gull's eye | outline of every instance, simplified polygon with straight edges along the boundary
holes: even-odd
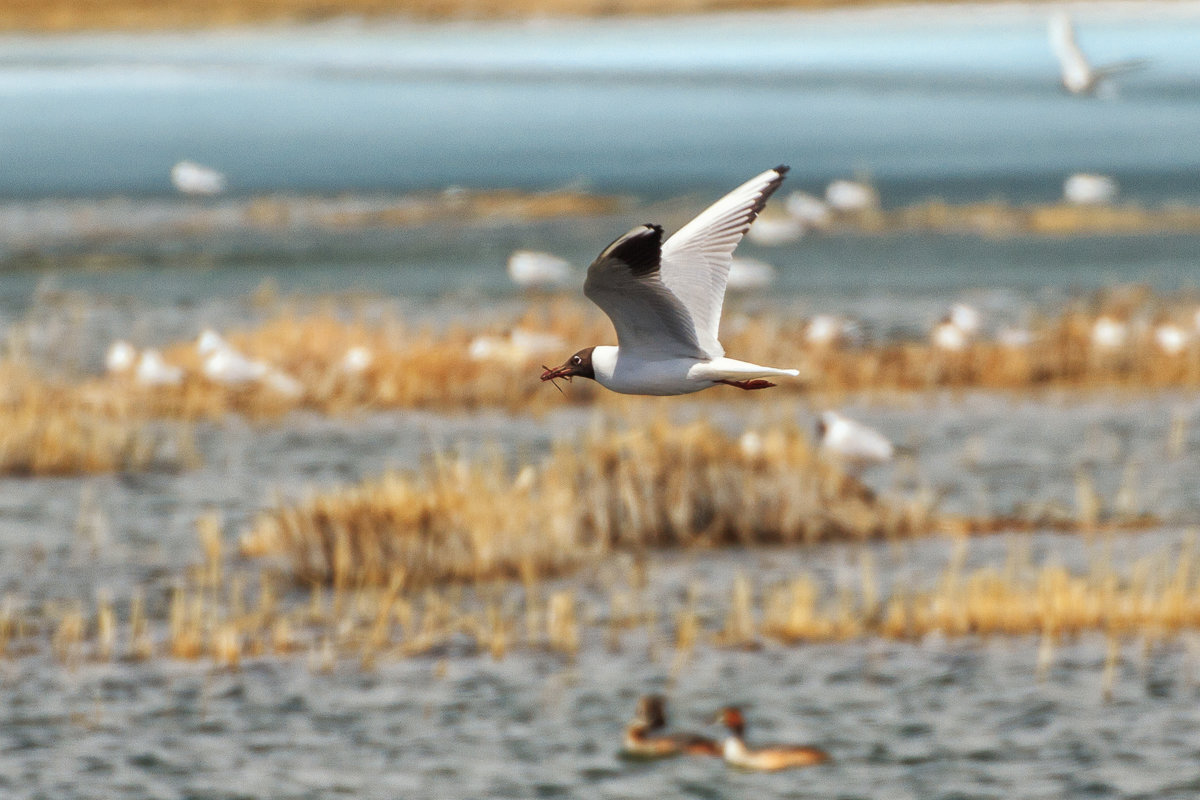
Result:
[[[576,365],[580,365],[582,362],[582,360],[580,356],[577,355],[572,358],[572,364]]]

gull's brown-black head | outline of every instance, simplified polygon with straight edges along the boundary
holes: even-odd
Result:
[[[589,347],[575,353],[563,364],[554,368],[543,367],[544,371],[541,376],[542,381],[554,380],[558,378],[564,378],[569,381],[574,377],[582,377],[595,380],[595,375],[592,360],[593,347]]]

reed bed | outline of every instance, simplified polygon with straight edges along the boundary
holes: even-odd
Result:
[[[965,568],[966,542],[955,548],[942,571],[916,581],[881,580],[872,550],[861,550],[858,572],[832,584],[807,573],[756,579],[738,573],[722,587],[692,583],[686,592],[654,591],[655,574],[638,563],[622,577],[614,560],[599,561],[592,582],[546,581],[528,573],[515,585],[484,583],[472,589],[417,587],[398,569],[383,584],[295,589],[287,577],[266,569],[256,574],[226,568],[219,548],[177,580],[164,619],[148,619],[141,593],[118,608],[104,592],[89,602],[58,602],[35,611],[9,596],[0,604],[0,660],[45,654],[70,667],[89,661],[168,659],[206,661],[220,668],[235,669],[248,659],[305,656],[314,670],[327,671],[346,664],[368,669],[382,660],[418,657],[489,657],[498,660],[515,651],[553,653],[569,661],[596,647],[648,646],[653,657],[669,657],[676,675],[699,647],[750,649],[877,638],[917,642],[929,637],[1037,637],[1036,664],[1039,673],[1052,663],[1056,647],[1081,635],[1101,634],[1109,641],[1109,661],[1118,658],[1121,642],[1140,641],[1146,646],[1200,630],[1200,560],[1193,545],[1164,549],[1121,565],[1101,555],[1080,572],[1050,561],[1034,565],[1023,548],[1013,549],[1004,563]],[[911,570],[903,562],[890,569]]]
[[[469,410],[489,407],[534,413],[569,403],[601,403],[639,414],[646,401],[614,395],[581,378],[559,392],[538,380],[541,364],[559,363],[583,344],[610,342],[615,338],[604,316],[575,300],[546,298],[519,318],[438,329],[409,325],[398,320],[370,323],[342,320],[331,314],[298,315],[285,312],[254,328],[225,334],[236,350],[288,377],[284,386],[261,379],[232,385],[209,378],[194,342],[180,342],[162,349],[165,362],[183,371],[177,385],[143,386],[131,372],[50,386],[30,371],[14,373],[13,393],[36,394],[50,406],[75,407],[118,418],[216,419],[231,413],[268,420],[299,407],[333,415],[369,409]],[[768,394],[719,387],[695,399],[758,403],[780,395],[838,397],[851,393],[887,394],[973,388],[1016,392],[1048,389],[1145,391],[1200,387],[1200,338],[1194,297],[1157,298],[1137,288],[1078,302],[1056,315],[1036,318],[1016,335],[972,335],[956,350],[940,348],[929,339],[862,341],[812,341],[807,320],[766,314],[749,318],[733,314],[726,321],[724,338],[729,351],[754,362],[797,366],[802,378],[783,381]],[[360,354],[364,360],[350,364],[351,352]]]
[[[153,425],[144,420],[104,414],[77,403],[62,403],[60,392],[32,375],[29,370],[10,364],[0,366],[0,378],[6,388],[0,392],[0,475],[37,476],[90,474],[120,471],[138,471],[154,468],[178,468],[195,463],[198,459],[191,430],[177,425]]]
[[[806,434],[792,427],[735,439],[704,422],[676,425],[663,421],[645,427],[622,430],[599,428],[583,435],[580,441],[560,444],[541,465],[527,465],[513,475],[500,464],[436,459],[421,476],[392,473],[359,485],[314,492],[297,504],[263,511],[242,538],[243,555],[284,555],[296,580],[348,585],[382,582],[401,569],[410,585],[438,585],[447,581],[480,581],[529,573],[546,578],[615,550],[901,537],[926,532],[933,523],[933,510],[920,500],[885,502],[831,464],[818,458]]]

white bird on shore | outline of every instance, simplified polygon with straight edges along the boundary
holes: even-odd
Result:
[[[1176,323],[1164,322],[1155,327],[1154,334],[1154,339],[1160,350],[1169,355],[1179,355],[1187,346],[1189,337],[1187,331]]]
[[[838,179],[831,182],[826,188],[825,199],[829,207],[840,212],[859,212],[877,207],[879,203],[879,196],[874,187],[865,182],[842,179]]]
[[[583,293],[605,312],[615,327],[619,346],[593,346],[577,352],[562,365],[542,372],[542,381],[579,376],[592,379],[610,390],[626,394],[671,395],[690,393],[723,384],[750,391],[774,386],[766,377],[799,375],[796,369],[779,369],[726,358],[717,336],[733,251],[789,169],[784,165],[758,175],[716,202],[664,242],[661,225],[639,225],[610,244],[589,267]]]
[[[226,182],[225,176],[215,169],[188,160],[184,160],[177,163],[172,167],[170,175],[172,183],[181,194],[200,196],[208,196],[220,194],[225,190]]]
[[[765,216],[758,219],[755,225],[746,234],[747,238],[755,244],[767,247],[773,247],[797,241],[804,235],[806,227],[802,222],[787,216]]]
[[[785,198],[785,208],[789,215],[807,227],[816,228],[823,228],[828,227],[832,220],[830,207],[823,199],[802,191],[794,191]]]
[[[341,368],[344,372],[352,374],[359,374],[367,370],[372,364],[374,359],[373,354],[370,349],[364,346],[353,346],[347,350],[340,363]]]
[[[957,303],[952,306],[948,315],[951,322],[957,327],[968,337],[973,337],[979,332],[982,322],[982,315],[975,307],[962,303]]]
[[[1111,350],[1124,346],[1128,337],[1128,327],[1126,323],[1108,315],[1101,315],[1093,324],[1091,335],[1092,345],[1097,348]]]
[[[146,386],[158,386],[177,385],[182,381],[183,371],[181,367],[167,364],[157,349],[147,349],[141,354],[135,374],[135,381],[139,384]]]
[[[1049,36],[1052,48],[1059,62],[1062,86],[1074,95],[1086,95],[1094,93],[1103,86],[1107,78],[1113,75],[1143,67],[1146,63],[1141,60],[1131,60],[1093,68],[1076,41],[1074,28],[1070,17],[1064,10],[1051,17],[1049,24]]]
[[[526,250],[517,250],[510,255],[507,264],[507,272],[513,283],[524,288],[561,288],[573,279],[571,264],[563,258],[548,253]]]
[[[205,328],[201,333],[197,339],[196,346],[197,353],[202,356],[206,356],[220,349],[229,348],[228,343],[214,330],[210,328]]]
[[[518,327],[511,330],[507,337],[484,335],[478,336],[472,340],[468,348],[468,357],[474,361],[483,361],[496,360],[515,365],[525,363],[539,355],[560,350],[565,346],[565,342],[557,335],[532,331]]]
[[[1063,183],[1063,197],[1067,202],[1078,205],[1102,205],[1110,203],[1116,198],[1118,191],[1117,183],[1111,177],[1092,173],[1077,173],[1070,175]]]
[[[860,467],[887,462],[893,458],[895,450],[891,442],[876,430],[833,411],[827,411],[822,413],[817,423],[817,439],[821,451],[851,466]]]
[[[961,328],[955,324],[951,316],[947,315],[931,330],[931,341],[937,349],[950,352],[958,352],[966,349],[971,337]]]
[[[776,270],[771,264],[755,259],[734,257],[732,260],[727,280],[728,290],[739,291],[746,291],[762,289],[771,285],[776,280]]]
[[[138,355],[136,350],[131,344],[124,340],[118,340],[111,343],[106,352],[105,359],[106,370],[110,373],[126,373],[134,366]]]
[[[858,323],[833,314],[818,314],[811,318],[805,327],[804,337],[806,342],[817,347],[826,347],[839,344],[860,334]]]

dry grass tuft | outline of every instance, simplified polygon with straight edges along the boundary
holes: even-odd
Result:
[[[243,554],[281,553],[287,557],[297,579],[349,586],[384,582],[395,570],[404,569],[410,586],[436,585],[446,581],[482,581],[500,577],[552,575],[613,550],[674,546],[704,546],[897,537],[926,532],[933,510],[882,502],[856,481],[817,457],[805,433],[792,429],[770,431],[751,449],[703,422],[678,426],[662,422],[642,428],[592,431],[579,442],[560,445],[538,469],[527,465],[512,479],[504,466],[437,459],[421,477],[393,473],[361,485],[314,493],[297,505],[263,512],[242,540]]]

